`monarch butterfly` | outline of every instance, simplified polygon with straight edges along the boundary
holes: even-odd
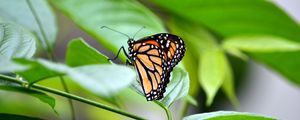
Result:
[[[128,49],[129,53],[128,55],[123,45],[119,50],[116,57],[113,59],[116,59],[122,49],[127,58],[126,64],[127,63],[135,66],[137,72],[147,101],[158,100],[163,98],[163,94],[166,90],[166,88],[170,78],[170,74],[175,66],[180,62],[184,55],[186,49],[183,40],[178,36],[167,33],[161,33],[150,36],[145,37],[135,41],[133,36],[132,38],[125,34],[102,25],[102,28],[107,28],[109,29],[127,36],[129,38],[128,41],[129,48]],[[138,33],[141,29],[140,29],[134,36]]]

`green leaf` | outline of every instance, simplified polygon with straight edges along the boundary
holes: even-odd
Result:
[[[47,48],[46,44],[49,43],[51,48],[52,48],[55,42],[56,38],[57,28],[56,23],[55,16],[51,8],[47,2],[46,0],[8,0],[10,1],[4,0],[0,0],[1,1],[0,8],[0,21],[4,21],[17,23],[17,24],[21,25],[34,33],[42,43],[43,47]],[[29,5],[30,3],[34,11],[31,10]],[[42,34],[45,34],[46,38],[45,37],[44,39]],[[39,24],[41,25],[41,29],[39,28]],[[35,14],[37,15],[35,19],[34,15]],[[40,30],[43,29],[44,33]],[[39,20],[39,23],[36,19],[36,18]]]
[[[219,89],[223,83],[225,76],[225,64],[226,66],[225,59],[226,59],[224,53],[219,49],[208,49],[204,51],[203,51],[201,55],[200,65],[199,67],[200,71],[199,75],[200,79],[200,82],[207,96],[207,100],[206,105],[211,105],[216,94]]]
[[[25,80],[29,82],[30,85],[44,79],[60,75],[64,74],[59,72],[58,72],[54,70],[48,69],[48,68],[44,66],[40,63],[34,60],[20,59],[15,59],[15,63],[16,62],[20,64],[25,65],[29,67],[27,70],[23,71],[16,72],[21,76],[25,79]]]
[[[181,68],[179,67],[175,67],[173,70],[170,83],[168,83],[168,85],[164,94],[164,98],[161,99],[163,100],[160,100],[161,103],[168,107],[172,105],[175,101],[188,95],[189,87],[189,77],[187,72]]]
[[[266,54],[262,53],[250,53],[250,56],[253,56],[255,60],[264,64],[270,67],[278,73],[280,73],[289,80],[293,83],[297,85],[299,88],[300,84],[300,75],[298,69],[299,71],[300,63],[300,53],[298,52],[288,52],[290,53],[282,52],[278,52],[274,53],[270,53]]]
[[[183,120],[276,120],[278,119],[270,117],[259,115],[258,115],[251,113],[238,112],[228,111],[216,111],[218,112],[213,112],[207,113],[197,114],[185,117]]]
[[[27,58],[32,57],[35,52],[36,48],[35,41],[35,37],[29,32],[17,25],[9,23],[0,23],[0,55],[2,55],[2,57],[0,57],[0,59],[6,58],[7,59],[18,57],[25,57]]]
[[[203,24],[214,31],[223,36],[228,37],[239,35],[252,34],[264,34],[277,36],[281,36],[288,39],[293,40],[300,40],[298,36],[300,33],[299,25],[278,7],[270,1],[262,0],[242,0],[244,1],[236,0],[196,0],[182,1],[178,2],[178,0],[151,0],[160,6],[167,9],[171,14],[175,14],[192,21],[198,23]]]
[[[224,81],[222,87],[224,92],[227,96],[235,108],[238,108],[239,106],[239,102],[237,97],[236,96],[234,86],[234,77],[231,66],[227,58],[225,58],[225,64],[224,68],[225,74]]]
[[[143,26],[147,27],[138,34],[136,38],[144,37],[145,36],[150,35],[161,32],[165,32],[165,30],[159,19],[149,10],[140,4],[135,0],[73,0],[51,0],[54,6],[56,7],[69,17],[80,27],[86,32],[95,38],[105,47],[110,50],[116,53],[121,46],[127,46],[127,42],[128,38],[125,36],[110,30],[106,29],[100,29],[101,26],[107,26],[129,35],[132,36]],[[124,59],[126,55],[120,54],[122,59]]]
[[[74,80],[87,89],[99,95],[106,97],[111,97],[116,94],[120,92],[121,89],[127,88],[136,77],[135,72],[131,69],[125,66],[117,65],[95,65],[91,66],[86,66],[75,68],[76,72],[72,72],[68,75]]]
[[[192,96],[198,96],[198,93],[200,89],[200,85],[198,81],[199,77],[198,76],[198,71],[199,73],[198,69],[195,69],[195,66],[199,66],[199,64],[197,60],[199,59],[199,57],[197,53],[198,52],[189,52],[191,51],[195,51],[198,49],[192,48],[193,47],[189,44],[191,43],[186,43],[186,46],[189,46],[189,48],[187,52],[185,54],[183,61],[184,66],[186,70],[187,72],[188,70],[190,82],[189,94]]]
[[[181,1],[179,2],[175,0],[151,0],[158,5],[166,9],[169,13],[168,14],[180,16],[182,18],[196,23],[205,26],[215,34],[222,38],[225,38],[242,35],[256,34],[260,35],[275,36],[296,42],[300,42],[300,28],[298,23],[297,23],[278,7],[269,1],[265,0],[197,0]],[[266,53],[254,53],[250,54],[254,59],[267,65],[273,69],[277,71],[289,79],[289,80],[298,85],[300,85],[300,75],[298,71],[300,64],[300,52],[298,51],[296,52],[288,52]]]
[[[76,38],[78,39],[73,39],[70,43],[69,41],[66,57],[66,61],[67,65],[74,67],[78,66],[94,64],[106,64],[110,63],[107,57],[100,53],[95,49],[89,45],[80,38]]]
[[[22,93],[25,94],[29,95],[38,99],[42,102],[46,103],[47,104],[55,111],[54,106],[55,108],[55,99],[53,97],[49,96],[46,94],[35,90],[23,88],[24,87],[8,86],[4,86],[0,85],[0,89],[3,90],[14,92]]]
[[[169,25],[172,31],[176,34],[180,36],[185,40],[187,44],[187,48],[190,48],[190,50],[187,50],[187,55],[191,54],[197,57],[194,57],[199,59],[194,59],[194,62],[198,62],[198,69],[193,66],[189,66],[189,63],[185,64],[185,66],[194,68],[187,72],[189,72],[194,70],[197,69],[198,73],[198,80],[205,92],[207,97],[206,105],[210,105],[212,103],[215,96],[217,92],[222,85],[224,80],[225,80],[225,75],[228,73],[225,73],[225,64],[226,66],[225,60],[226,58],[223,51],[222,50],[218,45],[215,38],[210,34],[198,25],[188,24],[187,22],[183,22],[177,18],[173,18],[173,19],[174,20],[170,21]],[[194,26],[192,27],[187,27],[189,26]],[[193,53],[188,53],[188,52],[192,52]]]
[[[208,49],[216,48],[217,45],[215,41],[215,38],[212,36],[206,31],[197,25],[190,24],[187,22],[182,22],[185,21],[174,17],[168,24],[172,32],[177,35],[181,36],[184,40],[188,49],[183,60],[185,67],[190,75],[191,81],[191,85],[190,83],[191,88],[190,90],[191,94],[197,95],[197,93],[200,88],[200,86],[203,86],[200,81],[202,75],[201,73],[201,69],[195,68],[195,66],[200,66],[200,60],[203,56],[202,57],[202,52],[207,50]],[[195,26],[193,27],[187,27],[189,26]]]
[[[40,73],[41,74],[45,76],[50,77],[61,75],[65,75],[73,80],[86,89],[98,95],[105,97],[111,97],[118,93],[121,90],[129,86],[134,79],[135,78],[135,74],[133,70],[125,66],[119,65],[110,64],[96,65],[90,65],[79,67],[72,68],[60,63],[53,63],[42,59],[34,60],[27,60],[23,59],[22,63],[31,65],[32,64],[36,65],[29,71],[34,71],[39,70],[43,72],[44,73],[37,72],[29,73],[29,72],[25,75],[30,74],[37,74],[38,77]],[[24,77],[24,74],[19,74],[27,80],[32,83],[37,81],[28,80],[32,78],[36,78],[35,76],[25,77],[27,76]]]
[[[233,56],[234,56],[241,59],[245,61],[248,61],[249,59],[249,57],[245,54],[239,50],[235,48],[228,48],[230,47],[224,48],[224,45],[223,47],[225,51]]]
[[[0,53],[0,59],[1,57],[0,62],[0,67],[1,65],[0,69],[0,73],[6,73],[10,72],[23,71],[27,69],[28,69],[28,67],[23,65],[18,64],[8,59],[2,55]]]
[[[228,38],[223,42],[223,46],[225,49],[228,48],[233,48],[244,51],[249,52],[278,52],[291,51],[295,51],[300,50],[300,45],[299,43],[290,41],[283,38],[276,37],[272,36],[259,36],[251,35],[253,36],[248,35],[246,36],[237,36]]]
[[[10,114],[4,113],[0,113],[0,120],[44,120],[40,118],[38,118],[30,117],[22,115]]]

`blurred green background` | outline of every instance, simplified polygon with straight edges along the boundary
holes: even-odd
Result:
[[[47,51],[54,51],[54,55],[62,63],[66,62],[70,65],[66,59],[69,40],[80,37],[90,45],[109,58],[113,58],[118,49],[122,46],[127,47],[127,38],[109,30],[100,29],[101,26],[107,26],[132,36],[142,25],[147,28],[140,32],[136,38],[140,38],[162,32],[168,32],[182,37],[186,43],[187,52],[181,64],[189,74],[189,96],[177,101],[170,107],[174,120],[180,119],[185,111],[187,115],[222,110],[228,110],[246,112],[251,112],[288,120],[299,118],[300,105],[296,103],[300,100],[300,74],[298,68],[300,68],[300,29],[299,25],[300,17],[299,10],[300,2],[295,0],[212,0],[189,0],[183,1],[173,0],[64,0],[9,0],[0,0],[0,22],[14,23],[33,33],[39,41],[37,51],[33,57],[47,58]],[[69,104],[66,98],[50,94],[55,97],[56,101],[55,109],[57,114],[47,105],[34,98],[16,92],[0,91],[0,113],[9,113],[32,116],[49,119],[71,119]],[[152,102],[147,102],[143,96],[136,94],[132,89],[128,88],[119,92],[115,98],[119,105],[130,112],[144,117],[148,119],[166,119],[165,113],[159,106]],[[76,119],[130,119],[123,116],[75,101],[74,102]],[[67,78],[67,84],[71,93],[103,103],[114,106],[112,102],[88,90],[77,83]],[[38,82],[39,84],[58,89],[64,91],[58,77],[54,77]],[[41,19],[40,23],[36,22],[32,12],[27,3],[29,1]],[[126,57],[122,54],[116,63],[121,64],[125,61]],[[44,33],[40,30],[39,25],[43,26]],[[193,105],[193,100],[197,101],[198,105]]]

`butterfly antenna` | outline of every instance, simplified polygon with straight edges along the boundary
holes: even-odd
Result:
[[[127,36],[129,40],[131,38],[126,34],[116,30],[108,27],[106,26],[101,26],[101,29],[105,28],[110,30],[121,34],[126,36],[126,38]]]
[[[134,34],[133,39],[134,39],[137,34],[146,27],[144,26],[142,27]]]

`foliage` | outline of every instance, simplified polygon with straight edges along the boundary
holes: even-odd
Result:
[[[11,114],[7,114],[1,113],[0,115],[0,119],[2,120],[3,118],[3,120],[7,119],[12,120],[21,120],[19,119],[26,120],[42,120],[44,119],[30,117],[26,116],[18,115]]]
[[[185,117],[183,120],[240,120],[244,119],[251,120],[276,120],[275,118],[267,117],[250,113],[237,112],[227,111],[219,111],[215,112],[207,113],[193,115]]]
[[[73,67],[86,65],[97,64],[107,64],[109,63],[108,58],[103,55],[97,51],[97,50],[90,46],[83,40],[79,38],[77,39],[73,39],[73,40],[69,42],[67,51],[66,56],[66,64]],[[78,60],[79,59],[81,60]]]
[[[55,99],[42,92],[41,92],[34,90],[24,88],[15,86],[0,86],[0,89],[3,90],[12,92],[16,92],[26,94],[36,98],[43,102],[47,104],[55,111],[54,109],[55,105]]]
[[[35,52],[36,46],[35,41],[35,37],[28,31],[19,26],[15,25],[11,23],[1,23],[0,26],[2,38],[0,42],[1,46],[0,47],[0,54],[4,57],[8,58],[21,57],[26,57],[24,58],[32,57]]]
[[[172,119],[170,107],[176,100],[186,105],[183,109],[184,120],[201,119],[223,120],[230,119],[255,119],[268,120],[273,118],[247,113],[242,113],[226,111],[195,114],[190,116],[184,114],[190,104],[197,105],[195,98],[199,95],[199,91],[204,90],[206,97],[206,106],[210,106],[214,101],[216,95],[220,89],[224,92],[234,106],[238,106],[238,100],[235,94],[235,73],[226,52],[246,62],[250,59],[263,63],[287,78],[297,86],[300,82],[300,75],[297,70],[300,66],[299,40],[300,26],[285,13],[270,1],[264,0],[190,0],[186,1],[172,0],[154,0],[148,1],[126,0],[41,0],[37,1],[31,0],[14,0],[6,1],[2,0],[0,6],[0,89],[4,91],[12,91],[38,98],[41,102],[46,103],[54,109],[56,101],[61,101],[46,94],[47,92],[78,101],[109,111],[135,119],[146,119],[132,113],[124,111],[123,100],[119,100],[119,95],[127,89],[132,89],[140,96],[144,96],[132,66],[117,65],[108,60],[107,56],[101,53],[82,38],[75,38],[69,41],[66,52],[65,63],[57,62],[54,54],[55,44],[60,42],[56,39],[59,27],[56,20],[58,15],[63,14],[82,30],[95,39],[101,46],[115,53],[123,46],[127,47],[127,38],[117,33],[100,28],[104,25],[128,34],[131,38],[135,35],[137,30],[143,26],[147,27],[142,32],[138,33],[135,39],[161,32],[169,32],[182,37],[186,43],[187,51],[182,63],[175,67],[172,73],[170,82],[162,100],[152,102],[165,109],[168,119]],[[99,96],[102,101],[96,101],[59,90],[49,85],[42,86],[37,84],[55,77],[69,80],[88,92],[87,94]],[[0,119],[5,118],[17,119],[15,118],[30,119],[29,117],[15,114],[0,114]],[[18,85],[2,84],[2,80],[17,84]],[[126,58],[124,54],[120,54],[119,58],[124,62]],[[47,53],[47,58],[43,55]]]
[[[32,32],[38,39],[37,41],[41,47],[48,49],[52,49],[54,46],[56,40],[57,30],[56,18],[51,8],[47,2],[48,1],[42,0],[38,1],[32,0],[22,0],[20,1],[16,0],[4,1],[6,0],[1,0],[1,2],[0,9],[1,7],[0,16],[0,21],[5,22],[12,22],[21,26]]]

